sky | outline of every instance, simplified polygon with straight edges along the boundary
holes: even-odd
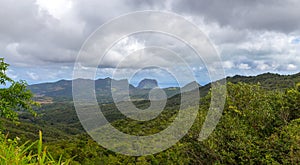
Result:
[[[209,0],[168,0],[164,1],[158,0],[91,0],[87,1],[81,0],[0,0],[0,57],[4,57],[6,62],[10,64],[7,74],[15,80],[25,80],[30,84],[67,79],[72,79],[74,64],[79,53],[89,36],[106,23],[117,17],[132,12],[150,10],[168,12],[178,14],[198,27],[209,40],[220,56],[226,76],[241,75],[255,75],[268,72],[283,74],[292,74],[300,72],[300,23],[299,19],[300,13],[300,1],[296,0],[251,0],[231,0],[225,1]],[[161,86],[175,85],[177,78],[174,73],[186,73],[181,70],[180,59],[173,57],[171,50],[180,55],[193,72],[193,76],[200,84],[204,85],[210,81],[207,65],[202,60],[194,60],[193,51],[179,40],[166,34],[142,33],[120,39],[108,52],[98,66],[96,78],[112,77],[117,79],[128,78],[134,85],[143,78],[156,78]],[[185,26],[175,27],[182,34],[186,33]],[[192,79],[183,74],[179,78],[186,80],[185,84]],[[166,49],[146,49],[150,46],[159,46]],[[132,24],[128,23],[127,28],[132,28]],[[174,68],[171,73],[167,68]],[[145,68],[142,64],[148,64]],[[88,68],[88,64],[82,68]],[[97,49],[101,49],[100,45]]]

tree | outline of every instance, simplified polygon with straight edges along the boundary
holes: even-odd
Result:
[[[18,115],[17,111],[27,111],[34,115],[36,115],[36,114],[33,110],[33,106],[38,105],[37,103],[32,100],[33,96],[33,95],[30,90],[27,89],[27,83],[24,81],[17,81],[17,82],[8,77],[6,73],[8,66],[10,65],[4,62],[4,58],[0,58],[0,110],[0,117],[3,117],[9,119],[16,120],[18,119]]]
[[[286,123],[292,120],[300,118],[300,83],[299,83],[294,87],[296,88],[287,90],[284,96],[283,101],[282,113],[285,114],[286,118]]]

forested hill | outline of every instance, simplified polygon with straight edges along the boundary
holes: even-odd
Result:
[[[62,154],[63,159],[73,158],[72,164],[120,164],[124,163],[131,164],[300,164],[300,73],[292,75],[281,75],[268,73],[257,76],[236,76],[227,78],[227,97],[222,116],[217,126],[211,135],[205,141],[198,141],[199,133],[206,118],[210,106],[211,94],[206,94],[210,87],[210,84],[200,87],[200,92],[203,96],[200,100],[198,115],[193,125],[186,135],[177,143],[170,148],[162,152],[152,155],[137,157],[131,157],[118,154],[105,149],[99,145],[85,133],[77,117],[75,109],[72,102],[55,102],[43,105],[37,110],[38,116],[35,118],[28,114],[24,113],[20,113],[20,124],[16,125],[10,121],[1,119],[5,134],[12,138],[17,137],[23,141],[38,139],[38,131],[42,129],[45,143],[54,158],[58,160]],[[164,130],[173,122],[178,113],[180,106],[180,94],[169,98],[163,111],[157,118],[147,121],[138,121],[127,118],[119,112],[118,108],[113,104],[100,104],[101,111],[110,123],[119,130],[125,133],[138,136],[145,136],[154,134]],[[145,109],[150,105],[148,100],[137,100],[133,102],[139,109]],[[120,148],[124,148],[128,144],[120,144]],[[64,85],[63,81],[59,82],[63,88]],[[47,87],[40,85],[46,89]]]
[[[227,80],[228,81],[233,83],[242,82],[249,83],[253,84],[260,83],[262,87],[273,90],[274,89],[284,90],[288,88],[292,88],[296,86],[294,85],[299,82],[300,82],[300,71],[299,73],[291,75],[283,75],[271,73],[265,73],[260,75],[254,76],[243,76],[237,75],[232,77],[228,77]]]
[[[268,89],[273,90],[275,89],[284,91],[283,90],[294,87],[296,82],[300,82],[300,73],[295,74],[291,75],[283,75],[271,73],[265,73],[260,75],[254,76],[244,76],[238,75],[231,77],[226,78],[227,82],[237,83],[238,82],[243,82],[247,83],[254,84],[260,83],[262,87]],[[29,89],[36,95],[36,97],[42,101],[49,101],[51,102],[64,99],[65,100],[72,101],[72,80],[59,80],[61,81],[29,85]],[[114,80],[110,78],[106,78],[104,79],[99,79],[95,81],[95,89],[98,97],[98,101],[104,103],[112,102],[111,95],[111,83],[126,83],[129,87],[130,95],[134,98],[139,100],[142,99],[148,99],[148,94],[150,89],[144,89],[137,87],[132,86],[134,85],[129,84],[127,80]],[[168,97],[178,94],[180,89],[176,87],[171,87],[164,89]],[[201,95],[205,96],[209,90],[210,86],[210,83],[203,86],[199,86]],[[147,83],[143,85],[148,85]]]
[[[236,75],[232,77],[227,77],[226,80],[228,82],[235,83],[242,82],[250,84],[260,84],[262,88],[264,88],[268,90],[275,90],[284,91],[287,89],[295,87],[295,86],[299,81],[300,83],[300,71],[299,73],[290,75],[283,75],[272,73],[266,73],[255,76],[248,76]],[[208,92],[211,86],[211,83],[201,86],[199,88],[201,96],[205,96]]]

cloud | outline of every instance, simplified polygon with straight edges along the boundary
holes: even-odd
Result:
[[[1,39],[0,44],[0,48],[3,48],[1,54],[11,63],[17,65],[21,64],[36,65],[55,62],[59,63],[70,62],[74,62],[76,56],[84,37],[81,33],[83,25],[75,20],[70,21],[60,20],[54,17],[46,11],[40,9],[36,2],[32,0],[19,2],[15,0],[10,1],[0,1],[0,5],[3,7],[0,16],[1,21],[0,24],[0,35]]]
[[[120,15],[141,10],[157,10],[170,11],[182,15],[200,28],[215,46],[223,60],[223,67],[231,74],[236,74],[248,72],[257,73],[268,71],[283,73],[293,73],[300,70],[300,41],[300,23],[299,19],[300,11],[300,1],[291,0],[283,1],[254,0],[250,1],[239,0],[221,1],[213,0],[209,1],[199,0],[186,1],[182,0],[153,1],[149,0],[105,0],[101,1],[95,0],[88,1],[78,0],[55,0],[50,2],[39,0],[18,1],[14,0],[8,1],[0,0],[1,9],[0,16],[0,54],[11,66],[14,72],[9,73],[16,78],[28,79],[32,82],[54,80],[67,77],[71,78],[73,65],[76,59],[79,50],[89,35],[104,23]],[[115,45],[100,63],[100,77],[111,75],[114,68],[118,66],[125,72],[147,65],[155,64],[171,68],[176,65],[185,65],[181,60],[161,50],[155,49],[132,53],[144,47],[162,47],[173,51],[180,55],[184,60],[194,68],[200,67],[205,68],[204,62],[197,58],[189,48],[181,41],[169,36],[157,35],[148,33],[130,36]],[[149,23],[144,20],[133,20],[122,27],[118,27],[115,31],[133,28],[138,21],[142,21],[145,27]],[[173,27],[174,32],[184,34],[192,39],[193,34],[188,31],[185,26]],[[87,54],[86,63],[96,63],[94,54]],[[156,26],[169,26],[164,22],[158,22]],[[102,49],[101,45],[97,45],[95,50]],[[199,77],[200,72],[195,71]]]
[[[39,78],[39,77],[36,73],[32,72],[26,72],[29,77],[33,80],[38,80]]]
[[[238,68],[241,69],[245,70],[250,69],[252,68],[247,64],[245,63],[242,63],[238,65]]]
[[[292,45],[293,44],[297,44],[296,45],[300,43],[300,38],[298,37],[293,37],[291,40]]]
[[[260,70],[265,71],[270,69],[271,68],[268,64],[261,62],[259,62],[256,67],[259,71]]]
[[[297,69],[297,66],[293,64],[288,64],[287,66],[287,70],[292,71]]]
[[[14,70],[10,69],[6,71],[8,72],[7,73],[8,77],[9,77],[14,80],[18,78],[18,76],[15,72]]]
[[[223,63],[222,64],[225,69],[230,69],[234,68],[234,63],[231,61],[223,61]]]
[[[266,30],[283,32],[288,33],[299,30],[300,22],[298,21],[300,13],[299,9],[300,5],[300,1],[291,0],[283,1],[275,0],[277,1],[259,0],[248,1],[244,0],[236,0],[224,1],[212,0],[208,1],[204,0],[193,0],[188,2],[181,0],[174,0],[173,6],[173,10],[184,13],[191,14],[204,17],[207,22],[215,21],[222,26],[230,26],[236,28],[243,29]]]
[[[72,8],[73,2],[70,0],[53,0],[49,1],[41,0],[36,0],[36,5],[37,3],[40,9],[40,10],[44,10],[48,12],[49,14],[58,19],[59,19],[63,18],[68,11],[69,10]]]

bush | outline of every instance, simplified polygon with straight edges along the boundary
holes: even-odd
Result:
[[[42,133],[40,130],[39,135],[39,140],[35,141],[36,142],[30,143],[29,141],[20,145],[19,144],[19,138],[17,137],[14,139],[8,139],[3,135],[1,135],[0,140],[0,164],[16,164],[20,165],[35,164],[41,165],[48,164],[53,164],[51,165],[60,164],[70,164],[71,159],[67,160],[63,162],[62,157],[57,161],[55,161],[51,155],[47,150],[46,147],[43,147],[42,140]]]

